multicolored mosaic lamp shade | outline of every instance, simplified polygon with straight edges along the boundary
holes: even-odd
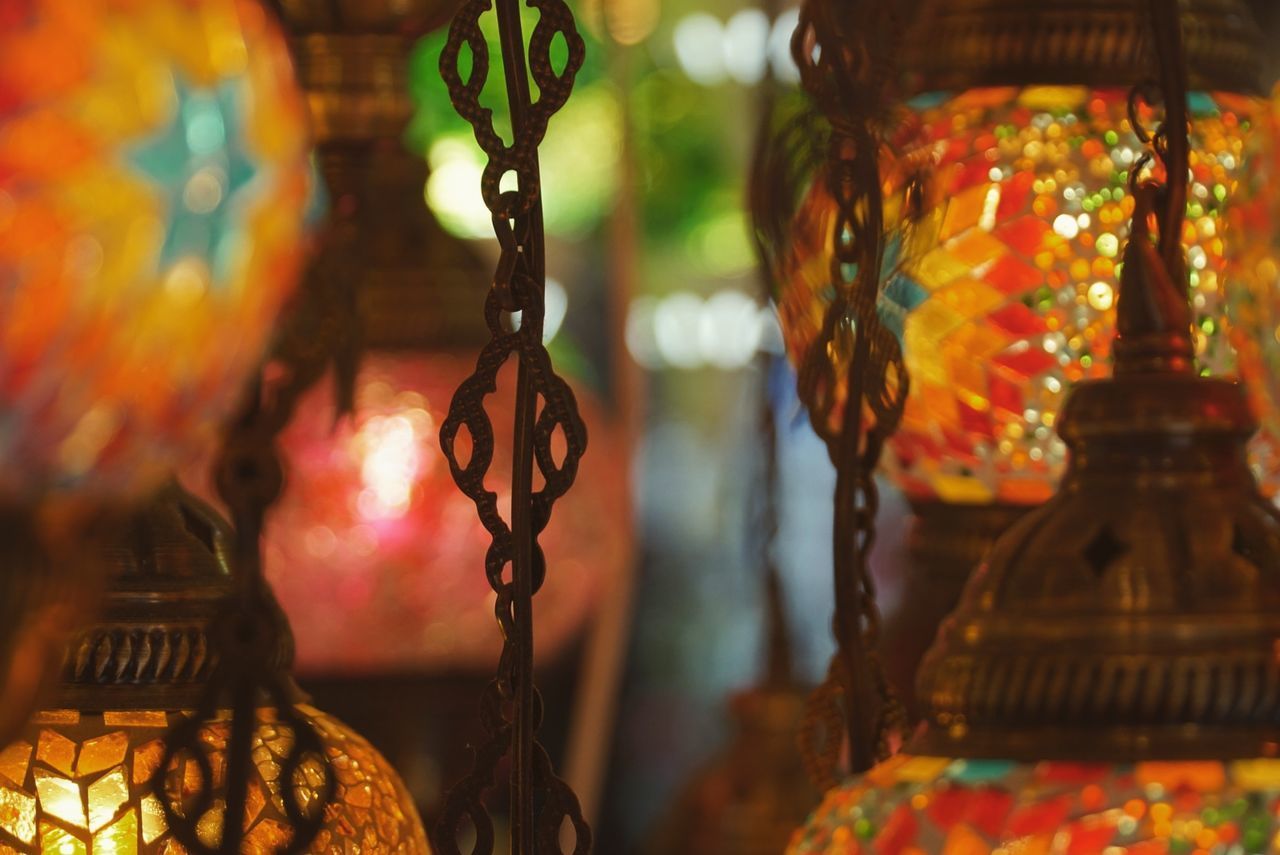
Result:
[[[439,427],[458,384],[470,372],[472,359],[452,355],[366,354],[358,380],[355,416],[335,424],[331,384],[321,384],[298,406],[297,415],[280,440],[286,463],[286,489],[268,521],[265,569],[295,631],[299,671],[329,673],[491,667],[502,642],[494,630],[493,593],[482,571],[490,539],[469,499],[456,490],[438,442]],[[627,559],[628,523],[625,507],[625,457],[615,448],[598,409],[580,396],[591,433],[591,451],[583,460],[577,489],[567,494],[541,540],[550,568],[535,605],[539,659],[554,657],[584,626],[608,576]],[[494,483],[499,485],[510,462],[512,411],[500,394],[488,402],[495,429]]]
[[[22,738],[0,752],[0,852],[32,855],[177,855],[186,851],[169,833],[161,804],[148,782],[162,759],[164,732],[182,713],[139,711],[88,713],[64,710],[39,713]],[[362,738],[325,713],[304,705],[297,710],[318,729],[337,780],[336,801],[327,809],[325,826],[307,852],[337,855],[358,852],[424,855],[430,852],[411,798],[390,765]],[[289,747],[289,736],[272,728],[273,711],[263,709],[255,739],[243,852],[275,853],[291,836],[280,792],[280,764]],[[216,780],[224,777],[229,724],[208,726],[203,734]],[[319,796],[322,774],[313,760],[300,769],[305,782],[296,784],[304,806]],[[218,802],[197,827],[204,844],[217,846],[223,817]],[[188,795],[200,777],[194,760],[172,772],[172,791]]]
[[[257,2],[242,0],[8,0],[0,5],[0,318],[0,464],[0,491],[14,495],[69,488],[107,495],[139,495],[167,477],[174,465],[215,435],[246,377],[261,357],[275,317],[294,284],[304,255],[305,217],[312,194],[306,116],[282,38]]]
[[[962,503],[1036,503],[1049,498],[1065,463],[1065,449],[1053,428],[1072,384],[1107,374],[1114,321],[1115,281],[1134,203],[1127,190],[1131,171],[1144,149],[1129,123],[1125,91],[1035,86],[933,94],[914,99],[884,158],[888,235],[881,317],[901,338],[912,384],[903,421],[886,458],[891,476],[910,497]],[[1273,215],[1266,194],[1255,194],[1273,172],[1272,109],[1265,100],[1225,94],[1193,95],[1192,182],[1184,241],[1188,249],[1200,365],[1214,375],[1239,375],[1249,387],[1263,428],[1252,449],[1255,468],[1269,492],[1280,460],[1280,411],[1275,408],[1274,368],[1280,361]],[[796,222],[794,247],[781,274],[780,312],[790,355],[800,361],[816,337],[831,296],[830,269],[833,205],[820,180],[812,188]]]
[[[1132,765],[1089,765],[1054,762],[1027,764],[900,755],[855,781],[830,791],[805,827],[796,832],[788,851],[792,855],[924,855],[985,855],[991,853],[1106,855],[1220,855],[1275,851],[1280,803],[1280,760],[1139,763]]]

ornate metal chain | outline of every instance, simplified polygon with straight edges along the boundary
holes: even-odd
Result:
[[[884,443],[896,429],[904,407],[908,380],[898,339],[880,321],[877,311],[884,236],[878,133],[892,65],[887,55],[895,27],[891,4],[805,0],[792,47],[803,85],[830,123],[831,132],[824,178],[836,206],[831,272],[834,294],[820,334],[799,371],[800,392],[818,433],[826,440],[837,470],[834,531],[836,608],[833,626],[838,648],[824,683],[812,696],[800,741],[806,764],[815,782],[824,787],[834,783],[843,739],[848,741],[851,772],[862,772],[890,753],[892,735],[905,729],[905,716],[888,683],[876,648],[880,621],[868,559],[874,544],[878,496],[874,475]],[[867,409],[874,418],[868,425],[863,415]],[[856,270],[851,282],[845,271]]]
[[[495,0],[513,139],[507,146],[494,128],[492,111],[479,102],[490,68],[489,52],[478,22],[493,0],[467,0],[455,17],[439,63],[456,111],[472,125],[477,142],[489,158],[480,186],[502,253],[483,311],[492,339],[479,355],[475,372],[458,388],[441,431],[441,444],[458,487],[473,500],[492,541],[486,557],[486,575],[497,596],[495,612],[505,642],[496,675],[481,697],[481,721],[489,740],[479,748],[472,771],[450,791],[432,843],[439,855],[462,855],[457,837],[467,819],[475,831],[474,855],[494,853],[494,825],[483,798],[495,785],[499,762],[511,757],[511,855],[559,852],[562,826],[567,818],[574,831],[572,854],[586,855],[592,840],[574,792],[554,774],[548,755],[536,739],[542,716],[542,702],[533,682],[533,599],[547,571],[537,539],[549,521],[553,503],[572,486],[586,443],[586,432],[570,387],[555,374],[542,340],[544,313],[544,241],[537,151],[551,116],[567,101],[586,49],[564,0],[527,0],[539,14],[525,53],[519,0]],[[496,391],[498,373],[513,355],[518,362],[510,521],[501,516],[496,493],[484,487],[494,452],[493,428],[483,399]],[[562,71],[555,71],[550,48],[562,36],[568,55]],[[471,72],[464,80],[459,63],[464,46],[470,52]],[[558,432],[566,450],[558,464],[552,446]],[[458,439],[464,428],[470,439],[470,453],[464,457]],[[500,189],[506,175],[514,174],[514,189]],[[539,92],[536,102],[530,97],[530,74]],[[544,486],[534,490],[535,464]]]
[[[1175,0],[1149,0],[1147,5],[1160,79],[1140,82],[1129,93],[1128,110],[1130,123],[1141,142],[1151,148],[1130,167],[1130,191],[1136,195],[1141,184],[1157,185],[1148,170],[1156,159],[1164,169],[1164,182],[1159,188],[1159,244],[1164,262],[1176,281],[1182,281],[1185,264],[1182,251],[1182,231],[1186,214],[1189,156],[1187,93],[1189,88],[1179,8]],[[1142,104],[1153,105],[1163,103],[1164,117],[1153,132],[1145,127],[1140,116]]]
[[[166,737],[164,757],[152,780],[174,837],[189,851],[201,855],[231,855],[242,852],[246,822],[231,819],[245,817],[260,707],[272,708],[276,725],[291,734],[291,744],[281,764],[278,794],[293,831],[287,843],[273,851],[290,855],[304,851],[322,830],[327,807],[335,796],[336,776],[317,730],[294,709],[299,697],[287,673],[293,654],[287,626],[263,577],[260,541],[265,514],[282,489],[283,471],[275,440],[292,416],[297,401],[333,364],[339,387],[338,401],[349,401],[357,356],[346,309],[351,271],[345,247],[330,244],[305,285],[305,295],[283,329],[276,350],[273,382],[257,381],[248,394],[240,415],[231,425],[216,466],[216,488],[230,511],[235,534],[232,557],[237,591],[212,630],[218,665],[195,712],[175,725]],[[224,773],[214,767],[206,734],[210,728],[228,727]],[[305,764],[323,775],[317,798],[304,799],[295,783]],[[194,793],[170,786],[179,760],[184,758],[198,770]],[[205,818],[220,813],[223,818],[215,841],[198,832]]]

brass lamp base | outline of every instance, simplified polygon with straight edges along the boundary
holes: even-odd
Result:
[[[912,719],[919,719],[919,711],[915,701],[915,675],[921,660],[932,643],[944,618],[954,610],[969,577],[998,537],[1030,510],[1031,506],[1008,504],[966,505],[935,501],[912,501],[914,516],[908,537],[908,558],[901,601],[904,606],[886,616],[881,646],[888,676]]]

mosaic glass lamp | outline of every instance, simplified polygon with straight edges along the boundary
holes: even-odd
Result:
[[[1273,849],[1280,784],[1276,721],[1280,721],[1280,674],[1274,654],[1280,619],[1280,514],[1261,493],[1247,463],[1246,442],[1257,426],[1239,383],[1197,376],[1189,301],[1146,228],[1155,197],[1144,187],[1124,260],[1111,379],[1080,383],[1070,396],[1057,427],[1071,454],[1057,494],[1001,535],[921,666],[919,691],[928,712],[927,727],[904,754],[828,795],[820,809],[792,841],[791,853],[870,852],[1129,852],[1258,852]]]
[[[6,414],[0,433],[0,493],[9,496],[70,489],[106,496],[144,496],[162,483],[176,464],[212,444],[249,374],[260,363],[278,311],[290,293],[305,255],[306,219],[313,197],[306,115],[281,34],[255,0],[147,0],[143,2],[15,0],[0,10],[0,284],[5,307],[0,325],[0,405]]]
[[[332,383],[321,383],[305,396],[280,440],[287,485],[267,524],[264,568],[298,634],[299,669],[314,674],[405,674],[490,666],[502,642],[493,631],[492,589],[473,569],[482,565],[489,539],[469,500],[456,490],[437,436],[456,388],[469,371],[488,334],[475,309],[492,274],[474,247],[444,231],[424,201],[428,164],[404,142],[413,114],[409,63],[423,32],[444,20],[452,9],[432,0],[391,2],[284,0],[282,7],[315,123],[320,162],[336,212],[325,250],[341,287],[352,293],[363,354],[355,382],[354,413],[338,420]],[[561,571],[549,577],[538,599],[539,661],[555,658],[584,629],[611,570],[628,557],[624,454],[604,452],[583,460],[587,471],[543,537],[543,546]],[[611,440],[602,408],[583,402],[595,445],[606,448]],[[494,473],[509,465],[511,438],[499,432]]]
[[[469,500],[454,488],[436,437],[455,388],[472,368],[473,360],[456,354],[367,353],[357,380],[356,412],[335,426],[332,396],[325,384],[305,397],[282,439],[288,486],[273,511],[266,542],[266,570],[297,630],[300,668],[312,673],[417,673],[481,667],[493,661],[501,642],[493,632],[493,594],[484,577],[468,571],[482,563],[488,542]],[[588,622],[611,570],[626,560],[625,456],[613,449],[599,407],[580,397],[589,426],[603,428],[592,437],[604,452],[584,459],[581,487],[568,495],[541,543],[560,571],[547,577],[537,599],[540,662],[560,655]],[[511,438],[499,436],[494,472],[509,466]],[[497,398],[492,404],[496,421],[508,415]]]
[[[1133,209],[1128,172],[1144,149],[1127,114],[1127,88],[1150,75],[1142,3],[927,0],[902,43],[907,101],[894,112],[883,163],[889,233],[880,313],[902,340],[911,386],[903,421],[884,456],[889,477],[908,496],[916,513],[904,597],[919,606],[909,615],[889,615],[884,644],[895,680],[904,691],[938,622],[954,605],[966,577],[1001,531],[1052,493],[1064,471],[1067,449],[1055,431],[1062,407],[1075,383],[1105,375],[1115,327],[1114,277]],[[1275,405],[1272,366],[1280,355],[1272,318],[1276,301],[1272,220],[1262,189],[1273,140],[1270,101],[1260,96],[1258,34],[1247,7],[1235,0],[1190,0],[1181,4],[1192,87],[1192,184],[1186,227],[1199,362],[1211,374],[1245,379],[1262,428],[1251,446],[1253,464],[1269,493],[1279,460],[1280,412]],[[834,208],[820,179],[803,202],[781,278],[780,311],[790,353],[798,360],[817,336],[830,294],[828,281]]]
[[[54,707],[37,714],[21,737],[0,752],[0,851],[43,855],[171,853],[186,851],[170,837],[159,798],[148,783],[161,760],[166,729],[198,702],[213,667],[211,624],[234,588],[227,566],[228,532],[211,509],[175,488],[167,491],[134,524],[128,538],[107,555],[116,572],[100,619],[69,647]],[[401,852],[413,855],[429,852],[413,802],[395,772],[369,743],[338,721],[307,704],[299,692],[297,709],[319,732],[338,782],[336,799],[327,810],[324,829],[307,851],[315,853]],[[289,732],[272,730],[273,710],[260,709],[250,781],[244,852],[275,852],[291,835],[280,795],[281,762],[289,747]],[[223,779],[229,727],[213,722],[202,734],[217,781]],[[170,786],[179,799],[199,782],[194,759],[171,769]],[[306,761],[299,782],[304,806],[319,793],[323,775]],[[216,805],[207,818],[206,845],[215,845],[222,821]],[[266,653],[287,666],[293,645],[286,631],[281,648]]]

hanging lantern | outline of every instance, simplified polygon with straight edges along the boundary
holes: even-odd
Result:
[[[1067,453],[1055,430],[1062,405],[1076,382],[1105,375],[1115,325],[1114,275],[1133,209],[1127,180],[1143,149],[1128,112],[1126,87],[1147,76],[1148,48],[1139,20],[1142,3],[932,1],[923,3],[901,46],[907,101],[889,111],[881,156],[887,233],[879,314],[900,339],[911,384],[902,420],[883,457],[889,478],[908,496],[916,513],[904,596],[919,607],[889,619],[883,640],[895,682],[909,694],[913,670],[941,617],[954,606],[964,580],[1000,532],[1055,490]],[[1261,165],[1272,158],[1271,107],[1259,94],[1257,28],[1239,0],[1192,0],[1181,4],[1192,83],[1192,183],[1186,230],[1200,364],[1216,376],[1240,376],[1250,388],[1261,430],[1250,446],[1255,469],[1270,493],[1280,450],[1280,413],[1273,400],[1270,364],[1280,360],[1274,324],[1274,279],[1255,274],[1260,261],[1273,258],[1273,218],[1259,199]],[[800,205],[790,253],[781,260],[779,308],[789,352],[799,361],[818,337],[828,303],[834,204],[820,178]]]
[[[172,838],[151,777],[161,764],[167,729],[195,708],[214,669],[212,626],[234,590],[227,563],[229,534],[210,508],[171,488],[138,519],[129,536],[106,556],[116,571],[101,618],[69,648],[55,707],[37,714],[20,738],[0,752],[0,847],[10,852],[70,855],[77,853],[170,853],[182,850]],[[296,689],[298,714],[317,731],[338,783],[335,799],[326,810],[323,830],[306,851],[320,853],[347,851],[426,853],[428,849],[412,800],[393,770],[363,738],[338,721],[309,705]],[[243,851],[277,851],[292,835],[281,795],[281,767],[292,743],[288,731],[274,728],[275,709],[259,709],[249,779]],[[216,782],[225,780],[230,720],[207,723],[200,736]],[[198,775],[196,758],[186,758],[168,772],[172,792],[186,800]],[[307,759],[296,784],[303,806],[320,797],[323,774]],[[204,845],[216,847],[222,819],[217,801],[198,827]],[[280,648],[262,653],[286,669],[292,653],[286,624]]]
[[[1185,91],[1176,5],[1152,2],[1167,115],[1154,148],[1167,167],[1168,185],[1137,184],[1132,234],[1123,258],[1113,378],[1077,386],[1058,427],[1072,454],[1059,493],[1000,537],[922,665],[919,687],[928,709],[927,727],[904,754],[832,794],[791,845],[794,854],[871,847],[876,851],[1205,851],[1259,851],[1272,845],[1280,777],[1275,728],[1280,677],[1273,650],[1280,631],[1280,514],[1260,492],[1247,463],[1246,442],[1257,426],[1239,384],[1198,376],[1191,310],[1184,276],[1183,209],[1188,186]]]
[[[311,183],[305,115],[281,38],[262,8],[249,0],[148,0],[140,2],[17,0],[0,12],[0,275],[6,297],[0,339],[6,369],[0,395],[5,413],[0,491],[14,496],[69,487],[101,495],[143,495],[212,438],[234,404],[248,373],[259,363],[276,314],[291,290],[302,260]]]
[[[455,388],[474,366],[474,359],[444,354],[372,353],[365,355],[357,381],[355,414],[335,425],[331,388],[323,383],[302,400],[295,418],[281,436],[288,488],[272,512],[266,547],[266,569],[296,629],[301,669],[320,673],[434,671],[491,664],[501,644],[493,631],[493,593],[477,566],[482,566],[489,541],[469,499],[457,492],[436,438]],[[567,495],[541,543],[558,572],[548,576],[536,601],[539,661],[555,658],[586,624],[606,575],[624,561],[623,455],[604,452],[583,459],[584,477],[579,489]],[[493,475],[501,478],[510,460],[510,438],[499,434]],[[491,405],[496,425],[511,418],[510,404],[496,397]],[[596,407],[584,407],[590,425],[604,424]]]
[[[419,154],[406,150],[403,137],[414,110],[408,67],[418,36],[445,17],[439,3],[353,4],[335,18],[326,4],[296,0],[282,4],[315,123],[321,167],[333,197],[336,216],[329,249],[350,292],[364,352],[355,380],[354,414],[338,420],[332,383],[321,383],[306,395],[280,439],[286,470],[286,491],[270,516],[265,547],[266,572],[297,629],[301,669],[313,673],[401,673],[490,666],[502,643],[493,633],[493,591],[475,568],[482,565],[489,540],[470,500],[457,492],[437,437],[455,390],[471,369],[487,335],[475,309],[491,273],[473,248],[443,230],[423,200],[428,166]],[[555,657],[585,627],[606,576],[625,559],[624,456],[604,452],[583,463],[595,474],[567,498],[542,543],[559,570],[538,596],[539,662]],[[498,431],[494,474],[510,461],[511,438]],[[589,421],[607,446],[606,420],[598,407],[584,402]],[[510,406],[494,401],[500,424],[514,416]]]
[[[1100,852],[1114,846],[1129,852],[1264,851],[1277,830],[1274,808],[1280,792],[1276,731],[1274,639],[1280,635],[1280,514],[1258,493],[1245,461],[1244,444],[1255,424],[1236,385],[1191,377],[1187,339],[1182,367],[1145,371],[1119,361],[1115,379],[1079,386],[1060,426],[1075,459],[1057,496],[1001,537],[922,666],[920,689],[929,709],[928,731],[911,749],[855,782],[831,792],[789,851],[808,854],[870,846],[876,851],[984,852],[1015,845],[1030,851]],[[1116,344],[1132,340],[1130,354],[1157,353],[1180,323],[1161,329],[1130,328]],[[1133,286],[1127,260],[1124,290]]]

